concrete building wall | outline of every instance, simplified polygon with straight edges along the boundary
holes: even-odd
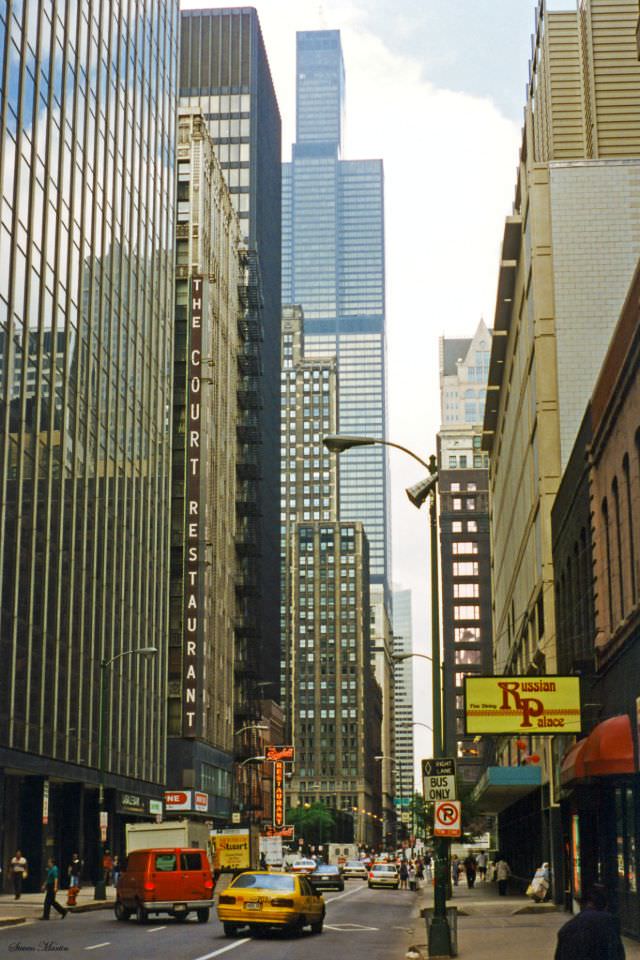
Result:
[[[561,418],[560,435],[562,468],[566,465],[589,397],[610,339],[612,328],[623,304],[631,275],[640,254],[640,159],[617,161],[590,161],[574,163],[551,163],[550,171],[551,233],[553,256],[559,403]]]

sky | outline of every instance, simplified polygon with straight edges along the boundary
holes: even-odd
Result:
[[[439,425],[438,336],[471,337],[481,316],[492,326],[503,220],[512,210],[532,34],[538,0],[256,0],[283,122],[283,159],[289,159],[295,124],[295,30],[340,29],[346,70],[346,159],[383,158],[385,171],[386,315],[388,342],[388,438],[413,450],[425,460],[435,451],[435,438]],[[412,590],[415,651],[430,652],[428,597],[428,513],[418,516],[403,491],[421,478],[420,467],[402,453],[390,450],[393,582]],[[428,660],[414,659],[415,720],[430,724],[430,681]],[[416,759],[431,756],[430,734],[424,726],[416,726]],[[205,0],[182,0],[183,9],[220,6]],[[550,0],[548,7],[572,8],[574,0]]]

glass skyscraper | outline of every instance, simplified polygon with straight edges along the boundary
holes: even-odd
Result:
[[[303,307],[306,357],[333,355],[337,356],[339,388],[339,432],[384,437],[386,433],[383,167],[381,160],[342,160],[342,144],[345,78],[339,31],[326,30],[297,33],[297,130],[290,163],[283,164],[283,303],[299,303]],[[390,563],[387,464],[385,447],[375,446],[353,450],[340,458],[340,519],[363,521],[370,546],[371,581],[387,589]]]
[[[77,849],[85,863],[85,876],[95,876],[98,837],[99,725],[103,722],[108,844],[123,852],[122,816],[150,816],[150,801],[158,802],[165,779],[166,687],[170,481],[171,346],[173,337],[174,184],[178,1],[5,2],[0,3],[1,186],[0,263],[0,663],[0,855],[19,845],[29,860],[30,883],[39,889],[45,851],[64,859]],[[128,653],[151,645],[159,651],[151,660]],[[100,718],[100,677],[105,680],[105,705]]]

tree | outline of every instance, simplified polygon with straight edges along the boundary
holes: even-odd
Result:
[[[329,840],[337,822],[331,809],[322,803],[317,802],[312,804],[307,803],[288,809],[286,815],[286,822],[295,826],[296,836],[303,837],[306,843],[321,844]]]

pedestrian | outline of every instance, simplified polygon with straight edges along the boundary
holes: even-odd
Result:
[[[476,860],[470,850],[464,861],[464,868],[466,876],[468,888],[472,889],[474,886],[476,875]]]
[[[407,889],[407,883],[409,874],[407,867],[406,862],[403,858],[399,871],[400,885],[400,889]]]
[[[488,859],[487,854],[483,851],[479,851],[477,858],[477,868],[478,876],[481,881],[486,881],[487,869],[487,865]]]
[[[511,874],[510,868],[507,862],[502,855],[498,855],[495,870],[495,874],[498,884],[498,891],[500,896],[506,896],[508,879]]]
[[[12,879],[14,891],[14,899],[18,900],[21,897],[23,884],[28,875],[28,862],[19,848],[10,862],[10,871]]]
[[[419,858],[416,865],[416,879],[419,885],[425,878],[425,873],[423,861]]]
[[[72,854],[72,856],[67,871],[69,878],[69,886],[80,888],[80,876],[82,867],[82,863],[77,852]]]
[[[260,860],[259,862],[260,870],[265,871],[267,871],[267,865],[266,858],[264,853],[263,851],[260,855]]]
[[[49,920],[51,906],[60,914],[63,920],[66,916],[68,911],[57,902],[56,897],[59,886],[59,870],[55,860],[53,857],[48,859],[48,868],[46,878],[42,888],[45,893],[42,920]]]
[[[545,861],[536,871],[526,892],[535,902],[539,903],[546,899],[550,884],[549,864]]]
[[[452,875],[453,883],[456,887],[459,883],[459,878],[461,866],[458,856],[454,854],[452,858],[451,867],[451,871]]]
[[[112,878],[113,886],[117,887],[121,872],[121,867],[118,855],[114,855],[113,859],[112,870]]]
[[[559,930],[554,960],[614,960],[625,960],[625,951],[621,939],[618,919],[607,910],[607,899],[605,889],[596,883],[588,896],[582,902],[581,912],[569,920]]]
[[[408,877],[409,889],[415,893],[417,889],[417,879],[416,870],[414,865],[411,861],[408,868]]]
[[[110,884],[113,867],[113,858],[109,849],[106,847],[102,860],[103,874],[105,885],[106,887]]]
[[[428,852],[424,859],[424,866],[426,880],[430,882],[432,878],[432,856]]]

